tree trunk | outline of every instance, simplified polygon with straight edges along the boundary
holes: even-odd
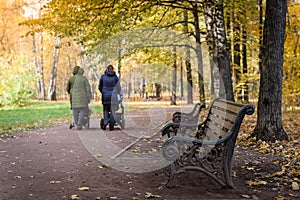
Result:
[[[234,83],[235,93],[238,100],[241,100],[241,85],[240,87],[241,81],[241,50],[240,45],[241,43],[240,38],[240,34],[241,30],[240,29],[240,25],[239,20],[240,22],[239,15],[240,14],[235,11],[234,12],[233,23],[233,69]],[[235,8],[238,9],[240,8]]]
[[[48,92],[48,100],[55,101],[57,100],[56,93],[56,84],[57,70],[59,57],[60,49],[60,35],[58,35],[55,40],[54,51],[53,61],[51,73],[50,82]]]
[[[259,14],[259,28],[258,26],[259,30],[259,59],[258,57],[259,61],[258,62],[259,68],[261,68],[262,62],[262,51],[263,35],[263,9],[262,0],[258,0]]]
[[[177,83],[176,85],[177,81],[177,64],[176,60],[177,60],[176,52],[176,48],[174,45],[174,53],[173,51],[174,55],[173,68],[172,83],[172,88],[171,101],[171,105],[176,105],[176,95]]]
[[[40,90],[41,88],[40,95],[42,100],[45,100],[46,96],[45,86],[44,73],[44,59],[43,55],[44,51],[43,46],[44,48],[43,44],[44,46],[43,32],[41,32],[40,35],[40,46],[41,44],[40,51],[40,83],[41,87]]]
[[[196,50],[197,59],[198,71],[198,80],[200,103],[205,103],[205,91],[204,87],[203,70],[203,61],[202,54],[201,39],[199,23],[198,8],[198,3],[194,3],[193,6],[194,25],[195,29]]]
[[[42,52],[41,53],[41,60],[40,65],[39,65],[37,53],[37,48],[35,34],[34,32],[32,35],[32,50],[34,59],[34,63],[36,72],[36,76],[37,80],[36,81],[38,92],[38,99],[41,100],[45,100],[45,94],[44,77],[43,71]],[[42,43],[42,39],[41,40],[41,46],[43,45]],[[42,51],[42,46],[41,49]],[[42,38],[42,35],[41,37]]]
[[[283,64],[284,42],[286,23],[287,0],[267,0],[266,5],[266,13],[263,33],[262,64],[260,68],[260,81],[259,96],[257,114],[257,125],[254,131],[253,135],[255,135],[257,139],[268,141],[283,140],[287,140],[288,137],[283,128],[282,123],[282,82]]]
[[[242,30],[242,68],[242,73],[244,76],[248,74],[248,70],[247,55],[247,34],[245,25],[243,25]],[[242,87],[242,95],[241,93],[242,99],[240,99],[244,102],[249,102],[249,96],[248,81],[244,81]]]
[[[210,54],[212,61],[216,64],[219,71],[221,77],[220,84],[220,96],[229,100],[234,100],[232,84],[230,64],[230,57],[229,50],[227,42],[225,28],[223,10],[223,6],[222,1],[210,0],[206,0],[204,3],[204,10],[205,20],[207,31],[207,41],[209,48]]]
[[[183,60],[181,56],[180,58],[180,99],[183,100],[184,99],[184,95],[183,80]]]
[[[186,68],[187,88],[187,104],[193,104],[193,82],[192,77],[191,60],[191,55],[190,50],[191,49],[187,48],[185,50],[185,64]],[[183,25],[184,33],[188,34],[189,30],[188,29],[188,13],[186,9],[184,12],[184,23]]]

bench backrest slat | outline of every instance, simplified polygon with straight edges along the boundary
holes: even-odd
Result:
[[[205,140],[208,141],[218,141],[220,138],[220,136],[215,132],[211,129],[207,128],[205,130],[206,137],[205,135]]]
[[[212,104],[210,109],[209,112],[208,116],[204,125],[204,131],[206,135],[206,139],[205,140],[211,141],[215,141],[219,140],[227,135],[232,133],[234,128],[235,129],[234,125],[237,124],[237,119],[245,105],[240,104],[229,101],[222,99],[216,99]]]
[[[201,108],[201,104],[199,103],[197,103],[194,108],[192,112],[193,117],[197,119],[198,120],[200,113]]]
[[[209,115],[216,115],[220,117],[218,118],[228,119],[230,121],[235,121],[236,117],[236,114],[227,112],[223,110],[218,109],[214,107],[212,107],[210,111]]]
[[[214,141],[210,139],[212,138],[216,138],[218,140],[225,136],[226,134],[227,136],[227,131],[221,130],[223,129],[218,126],[220,124],[216,124],[210,121],[207,121],[206,126],[205,124],[205,129],[206,137],[208,137],[207,140],[212,141]]]
[[[234,104],[227,102],[225,104],[225,101],[215,101],[213,105],[216,107],[218,107],[226,110],[230,110],[232,112],[238,113],[240,110],[244,105],[236,103]]]
[[[211,121],[217,124],[219,125],[217,126],[223,126],[220,128],[224,128],[226,130],[230,130],[232,127],[234,122],[229,120],[224,120],[223,118],[219,118],[218,116],[213,115],[209,115],[208,117],[208,121]]]

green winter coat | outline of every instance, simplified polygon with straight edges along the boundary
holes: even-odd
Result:
[[[69,79],[67,84],[67,88],[66,89],[69,95],[70,95],[70,100],[71,108],[72,110],[72,94],[71,96],[73,87],[75,80],[75,76],[78,72],[80,68],[79,66],[75,66],[73,70],[73,76],[70,78]]]
[[[72,98],[71,102],[72,108],[77,108],[88,107],[88,103],[89,105],[91,98],[92,100],[92,95],[90,85],[87,78],[84,75],[83,77],[82,73],[80,69],[77,75],[76,74],[74,80],[74,84],[71,93]]]

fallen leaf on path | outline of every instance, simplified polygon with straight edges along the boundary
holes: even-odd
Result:
[[[298,191],[299,190],[299,186],[297,182],[292,182],[292,188],[293,190]]]
[[[61,183],[61,181],[50,181],[50,184],[56,184]]]
[[[271,177],[278,176],[282,176],[284,173],[284,171],[279,171],[281,172],[276,172],[271,175]]]
[[[290,193],[289,196],[294,197],[297,195]]]
[[[81,190],[79,191],[89,191],[89,187],[81,187],[77,189]]]
[[[97,157],[95,158],[100,158],[102,155],[99,153],[98,152],[95,156]]]
[[[145,198],[161,198],[161,196],[159,195],[155,195],[149,192],[146,192],[145,194]]]
[[[247,183],[246,184],[251,186],[254,185],[265,185],[268,183],[265,181],[259,181],[249,180],[245,182]]]
[[[279,196],[274,198],[277,200],[287,200],[285,197]]]
[[[71,198],[72,200],[76,200],[79,199],[79,196],[76,194],[72,195]]]
[[[250,199],[252,197],[248,195],[240,195],[244,198]]]

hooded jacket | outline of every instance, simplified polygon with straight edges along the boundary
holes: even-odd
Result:
[[[68,93],[71,94],[71,91],[73,87],[75,79],[75,76],[78,72],[80,68],[79,66],[75,66],[72,73],[73,73],[73,76],[69,78],[71,79],[68,80],[66,91],[67,90]]]
[[[72,98],[72,108],[77,108],[88,107],[88,103],[89,105],[91,98],[92,100],[92,95],[90,85],[88,79],[84,76],[83,75],[84,70],[81,67],[75,77],[73,88],[71,92]]]
[[[70,96],[70,100],[71,108],[72,110],[72,91],[75,80],[75,76],[78,72],[80,68],[79,66],[75,66],[73,69],[73,73],[72,71],[73,76],[69,78],[69,81],[68,79],[66,90]]]
[[[106,70],[104,74],[101,76],[98,87],[99,90],[102,94],[102,104],[118,104],[118,100],[117,95],[121,93],[121,88],[120,84],[119,79],[115,72],[111,72],[107,70]]]

